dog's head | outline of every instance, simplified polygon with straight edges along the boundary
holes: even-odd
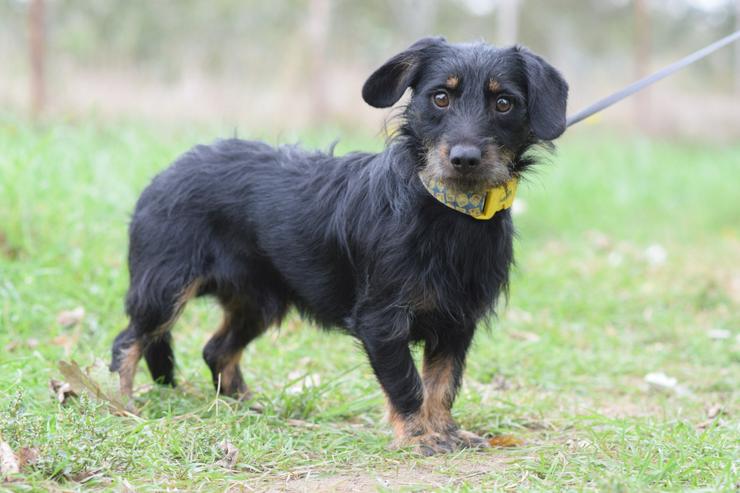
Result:
[[[390,107],[397,102],[409,87],[413,92],[404,113],[404,122],[401,132],[410,139],[423,157],[420,164],[428,176],[465,187],[486,187],[500,184],[513,177],[524,151],[535,143],[554,140],[565,131],[568,86],[558,71],[540,57],[519,46],[501,49],[483,43],[469,44],[451,44],[438,37],[421,39],[404,51],[394,56],[372,74],[365,83],[362,91],[363,99],[372,106],[380,108]]]

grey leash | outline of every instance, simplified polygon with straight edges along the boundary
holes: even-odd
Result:
[[[600,100],[577,113],[567,118],[566,125],[569,127],[574,124],[579,122],[654,83],[699,60],[739,39],[740,39],[740,31],[736,31],[704,48],[697,51],[655,73],[633,83],[621,90]]]

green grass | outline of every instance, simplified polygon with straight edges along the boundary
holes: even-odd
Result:
[[[454,415],[463,426],[478,433],[515,435],[524,445],[426,459],[387,449],[391,437],[383,418],[383,397],[361,352],[349,337],[316,331],[294,317],[250,346],[241,367],[265,411],[257,413],[234,401],[215,398],[200,351],[221,316],[210,301],[197,301],[188,307],[175,332],[181,386],[176,390],[153,387],[143,367],[136,380],[141,419],[110,415],[104,404],[85,396],[60,406],[48,388],[49,379],[61,379],[58,360],[76,360],[106,389],[114,390],[117,382],[104,368],[112,338],[126,324],[121,304],[126,288],[126,224],[138,194],[154,174],[192,144],[234,133],[231,129],[167,129],[139,123],[102,124],[67,122],[37,128],[9,118],[0,120],[0,434],[12,448],[35,447],[40,459],[0,487],[18,490],[79,489],[172,489],[218,491],[225,489],[363,490],[548,491],[735,491],[740,480],[740,406],[738,401],[740,370],[740,145],[655,141],[639,137],[613,136],[578,127],[560,140],[558,153],[521,187],[516,266],[509,305],[502,308],[500,319],[477,335]],[[650,389],[643,376],[660,371],[678,379],[680,391]],[[381,138],[356,136],[340,143],[339,151],[381,148]],[[326,147],[345,132],[328,131],[300,136],[306,146]],[[79,306],[87,311],[81,324],[64,328],[56,322],[57,313]],[[228,468],[218,445],[226,439],[240,450],[236,464]],[[665,261],[650,261],[646,249],[666,253]],[[722,405],[720,416],[708,421],[707,407]],[[306,375],[321,378],[318,385],[300,388]],[[270,141],[293,142],[299,137],[262,135]],[[730,332],[725,340],[709,337],[717,329]]]

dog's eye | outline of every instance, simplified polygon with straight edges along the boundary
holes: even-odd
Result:
[[[496,101],[496,111],[503,113],[510,111],[513,106],[513,103],[508,99],[504,97],[499,97]]]
[[[449,104],[449,97],[447,93],[443,91],[440,91],[433,94],[432,99],[435,105],[440,108],[446,108]]]

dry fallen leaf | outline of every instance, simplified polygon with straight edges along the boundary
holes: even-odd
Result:
[[[40,454],[38,449],[34,447],[22,447],[17,454],[18,458],[19,466],[21,470],[29,466],[33,466],[38,462]]]
[[[514,339],[529,342],[535,343],[540,340],[540,336],[534,333],[525,331],[510,331],[509,336]]]
[[[69,343],[69,339],[66,335],[62,334],[62,335],[57,336],[52,339],[52,344],[59,346],[67,346]]]
[[[18,473],[20,469],[17,457],[10,446],[5,441],[0,441],[0,475],[4,476]]]
[[[101,475],[100,468],[95,470],[84,470],[73,475],[69,476],[69,479],[75,482],[80,483],[84,483],[96,478]]]
[[[493,378],[491,384],[490,384],[494,390],[500,391],[512,389],[512,385],[508,379],[504,375],[500,374],[496,374]]]
[[[20,253],[20,249],[12,245],[11,244],[4,233],[0,232],[0,254],[12,260],[18,258]]]
[[[64,404],[68,398],[73,397],[77,397],[77,393],[72,389],[72,387],[69,383],[53,379],[51,379],[49,383],[50,387],[52,391],[56,396],[59,403]]]
[[[287,419],[286,421],[290,426],[301,427],[310,429],[314,429],[319,428],[318,424],[313,423],[298,419]]]
[[[523,441],[511,435],[500,435],[489,438],[488,441],[489,445],[493,447],[514,447],[522,445]]]
[[[12,352],[16,350],[20,345],[20,341],[14,340],[5,345],[5,351],[8,352]]]
[[[59,312],[56,318],[56,322],[60,325],[64,327],[70,327],[76,325],[82,321],[85,315],[85,311],[83,307],[77,307],[71,310],[63,311]]]
[[[589,447],[592,445],[588,440],[571,438],[566,441],[566,446],[571,450],[575,450],[584,449]]]
[[[234,446],[230,441],[224,440],[219,444],[219,448],[223,454],[223,458],[218,461],[217,460],[217,464],[225,468],[229,469],[233,469],[237,462],[239,453],[239,449]]]
[[[715,404],[707,408],[706,412],[709,419],[713,419],[717,417],[722,414],[723,414],[724,410],[722,405],[720,404]]]
[[[106,394],[95,380],[91,377],[83,372],[75,361],[69,363],[61,360],[58,364],[59,370],[69,383],[74,391],[78,393],[84,390],[96,399],[103,401],[108,404],[111,409],[115,414],[127,416],[136,416],[131,411],[127,410],[123,403],[117,399]]]

